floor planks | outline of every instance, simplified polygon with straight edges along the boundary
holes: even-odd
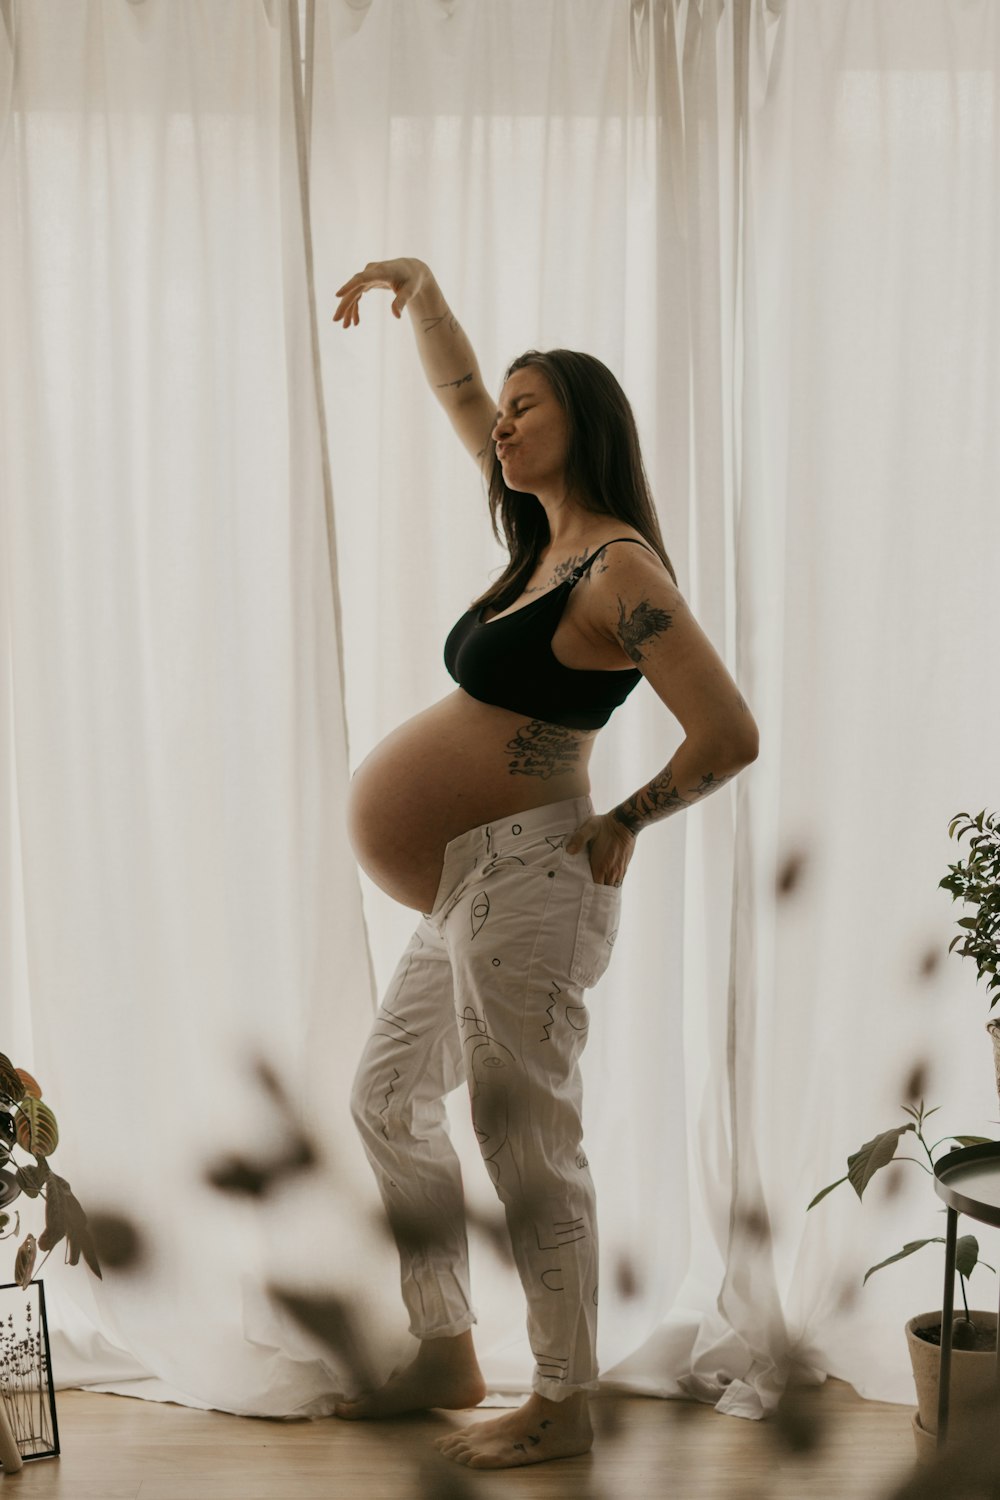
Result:
[[[470,1500],[552,1500],[566,1496],[576,1500],[880,1500],[912,1469],[914,1456],[909,1408],[863,1401],[846,1385],[834,1380],[800,1394],[794,1431],[817,1432],[820,1445],[809,1454],[793,1454],[776,1421],[756,1422],[722,1416],[699,1404],[630,1397],[594,1403],[599,1432],[594,1452],[587,1457],[492,1475],[472,1474],[440,1459],[431,1445],[433,1437],[477,1415],[433,1413],[382,1424],[353,1424],[336,1421],[286,1422],[248,1418],[71,1389],[56,1393],[62,1456],[27,1463],[19,1474],[3,1475],[3,1490],[31,1500]]]

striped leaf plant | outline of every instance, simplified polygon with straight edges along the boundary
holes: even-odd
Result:
[[[12,1216],[3,1210],[23,1193],[29,1199],[43,1198],[45,1205],[45,1227],[39,1238],[29,1232],[19,1246],[15,1258],[14,1281],[25,1290],[35,1274],[38,1249],[49,1252],[65,1239],[67,1264],[77,1264],[81,1255],[95,1275],[103,1279],[91,1230],[85,1213],[66,1180],[53,1171],[48,1161],[60,1141],[56,1116],[42,1097],[42,1090],[29,1072],[13,1066],[8,1057],[0,1052],[0,1240],[20,1233],[20,1213],[15,1211],[15,1227],[5,1234]],[[18,1163],[12,1155],[16,1146],[34,1158],[32,1162]]]

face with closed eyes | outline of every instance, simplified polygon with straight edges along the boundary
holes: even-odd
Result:
[[[514,371],[501,391],[499,412],[492,434],[505,482],[510,489],[536,495],[543,502],[564,499],[564,470],[570,435],[569,420],[547,377],[537,365],[529,365]]]

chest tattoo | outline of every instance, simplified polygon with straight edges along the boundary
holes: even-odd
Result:
[[[547,580],[536,585],[531,585],[523,589],[522,596],[547,591],[557,586],[568,578],[586,559],[588,553],[585,552],[577,556],[571,557],[555,565]]]

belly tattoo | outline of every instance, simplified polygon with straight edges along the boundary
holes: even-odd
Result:
[[[570,728],[535,719],[522,727],[506,747],[514,755],[507,767],[510,773],[538,776],[543,779],[573,771],[578,767],[581,745],[579,733]]]

